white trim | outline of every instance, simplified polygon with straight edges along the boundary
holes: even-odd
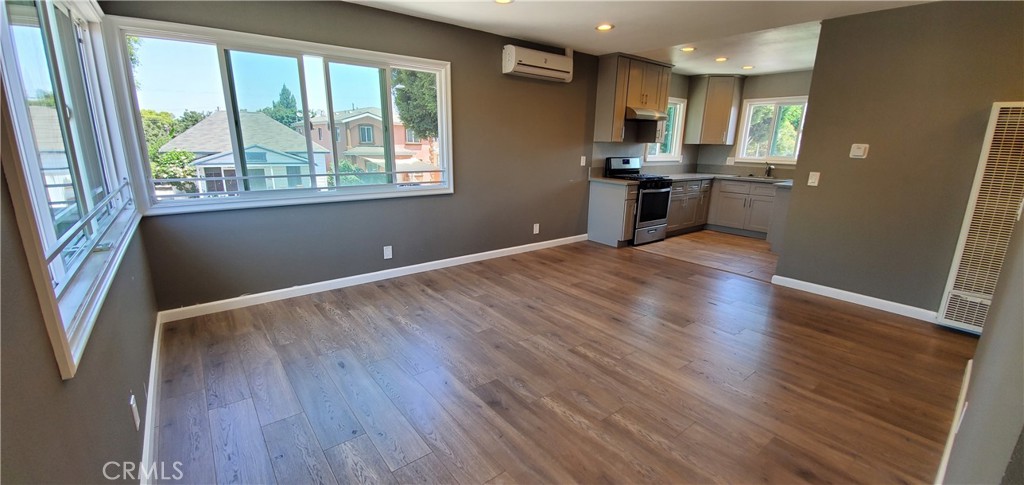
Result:
[[[143,424],[143,449],[140,462],[147,467],[154,464],[157,456],[156,441],[158,433],[157,428],[159,421],[159,411],[160,387],[159,383],[160,371],[160,348],[162,341],[163,325],[158,316],[155,326],[149,376],[147,387],[145,418]],[[153,477],[143,474],[141,484],[145,485],[153,482]]]
[[[932,323],[937,323],[937,312],[907,305],[847,291],[781,276],[773,275],[771,284],[795,289],[844,301]]]
[[[967,360],[967,362],[953,419],[944,449],[940,464],[934,483],[937,485],[942,485],[944,482],[949,460],[954,442],[955,437],[959,429],[966,406],[966,398],[971,378],[973,363],[973,359]]]
[[[806,117],[809,97],[805,95],[796,96],[744,99],[738,130],[736,135],[740,140],[736,143],[735,162],[739,163],[762,164],[767,163],[774,164],[797,165]],[[775,157],[753,158],[742,156],[746,148],[746,133],[749,127],[750,104],[794,104],[802,101],[804,108],[801,121],[800,130],[797,140],[796,151],[794,158]],[[775,125],[773,120],[771,137],[775,136]]]
[[[584,241],[588,239],[586,234],[472,254],[358,275],[351,276],[254,294],[250,294],[232,298],[185,307],[158,312],[158,323],[163,323],[290,298],[403,276],[501,257]]]
[[[644,148],[644,165],[668,165],[679,164],[683,162],[682,146],[687,104],[687,99],[683,98],[668,97],[668,104],[679,104],[679,109],[676,115],[676,126],[674,126],[672,135],[674,142],[670,152],[653,155],[648,155],[648,143]],[[661,144],[656,141],[651,144]]]

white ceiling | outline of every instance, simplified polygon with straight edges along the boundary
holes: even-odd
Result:
[[[675,64],[674,71],[684,74],[746,74],[751,75],[810,69],[813,65],[820,20],[920,3],[916,1],[590,1],[520,0],[502,6],[491,0],[348,0],[364,5],[552,46],[569,48],[595,55],[623,52]],[[594,26],[604,22],[615,24],[611,32],[597,32]],[[685,45],[694,45],[698,50],[688,56],[677,49]],[[728,62],[714,63],[713,57],[730,57]],[[755,65],[755,70],[741,70],[742,65]]]

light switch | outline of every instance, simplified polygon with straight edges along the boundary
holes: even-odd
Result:
[[[820,172],[810,172],[809,175],[807,184],[809,185],[807,186],[818,186],[820,177]]]
[[[727,157],[726,160],[726,165],[735,165],[735,157]]]
[[[862,159],[867,158],[869,148],[869,144],[852,144],[851,147],[849,157],[854,158]]]

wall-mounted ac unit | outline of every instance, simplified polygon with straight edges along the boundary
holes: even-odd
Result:
[[[573,64],[572,51],[567,49],[566,55],[554,54],[506,44],[503,49],[503,58],[502,69],[503,73],[559,82],[571,82],[573,75]]]

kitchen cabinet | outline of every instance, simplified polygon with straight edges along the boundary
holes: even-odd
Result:
[[[678,181],[674,183],[668,216],[668,224],[666,231],[670,234],[679,234],[704,225],[707,221],[707,210],[709,206],[710,198],[709,192],[702,190],[702,186],[710,189],[711,180],[693,180],[691,181]]]
[[[740,234],[764,238],[771,226],[776,187],[769,183],[765,183],[725,180],[720,180],[712,190],[712,199],[708,224],[722,228],[738,230]]]
[[[648,143],[656,141],[658,121],[638,120],[626,120],[626,107],[643,108],[665,112],[667,108],[671,66],[643,59],[617,54],[611,54],[599,57],[597,91],[596,96],[594,142],[625,142]]]
[[[591,180],[590,185],[588,212],[588,239],[600,243],[615,247],[625,246],[633,239],[638,195],[638,185],[634,183],[630,184],[623,181],[609,180]]]
[[[670,79],[670,69],[664,66],[634,59],[630,59],[627,81],[627,97],[626,106],[631,107],[652,109],[663,112],[667,111],[668,95],[668,86]]]
[[[688,102],[688,110],[685,127],[684,144],[711,144],[730,145],[734,144],[742,92],[743,76],[691,76]]]

